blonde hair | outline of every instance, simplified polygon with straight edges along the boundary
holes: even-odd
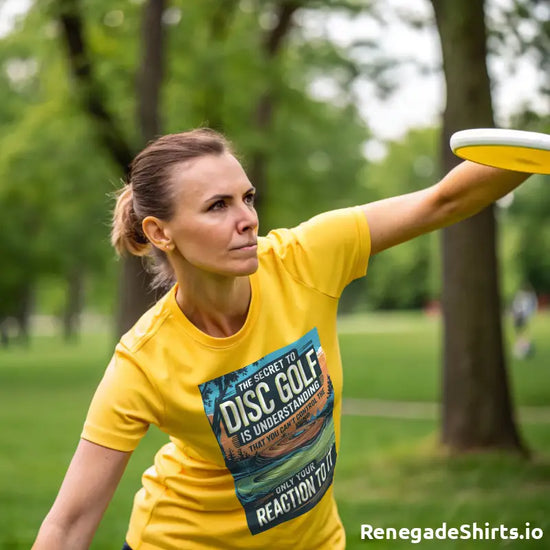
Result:
[[[208,155],[219,155],[232,152],[232,147],[224,136],[208,128],[201,128],[186,132],[165,135],[150,143],[135,157],[130,166],[127,184],[119,191],[113,214],[111,237],[111,243],[119,255],[127,253],[138,256],[146,256],[150,261],[145,265],[154,275],[152,286],[156,288],[169,286],[175,282],[175,275],[165,253],[152,246],[143,231],[142,226],[143,219],[148,216],[154,216],[167,222],[172,218],[174,211],[174,192],[171,182],[173,172],[175,167],[186,161]]]
[[[133,206],[133,193],[131,185],[126,185],[117,192],[117,200],[113,215],[113,220],[111,236],[111,242],[117,253],[120,256],[127,252],[137,256],[143,256],[149,253],[151,246],[142,232]]]

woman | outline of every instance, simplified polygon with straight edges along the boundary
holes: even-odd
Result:
[[[80,441],[56,501],[40,529],[34,549],[86,549],[132,453],[151,422],[170,435],[171,441],[157,453],[154,466],[144,472],[142,489],[136,495],[126,541],[132,550],[242,548],[342,549],[346,541],[332,493],[333,474],[339,447],[342,376],[336,329],[337,298],[350,281],[365,274],[369,256],[404,241],[468,217],[518,186],[528,176],[464,162],[431,188],[357,207],[327,212],[293,229],[280,229],[257,239],[258,220],[254,207],[254,189],[225,139],[211,130],[204,129],[162,137],[145,148],[132,163],[129,182],[117,201],[112,235],[115,249],[139,255],[152,254],[156,259],[156,284],[173,284],[169,292],[123,336],[92,402]]]

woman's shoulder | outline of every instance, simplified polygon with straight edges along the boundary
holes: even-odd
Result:
[[[149,309],[144,313],[132,327],[121,337],[120,342],[131,352],[135,353],[155,336],[170,314],[168,304],[174,291],[174,286]]]
[[[258,252],[259,256],[265,255],[270,253],[279,254],[284,253],[284,251],[296,241],[296,227],[288,228],[282,227],[280,228],[272,229],[264,236],[258,238]]]

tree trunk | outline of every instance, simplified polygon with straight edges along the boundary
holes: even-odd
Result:
[[[21,278],[4,289],[5,295],[4,299],[0,304],[0,345],[7,347],[11,342],[12,337],[20,344],[27,346],[30,342],[30,324],[34,303],[34,293],[35,281]]]
[[[494,207],[489,207],[474,217],[443,230],[443,282],[444,350],[442,442],[455,451],[498,448],[520,451],[524,449],[514,422],[503,347]],[[486,64],[486,35],[483,0],[460,2],[453,0],[432,0],[441,41],[447,92],[447,103],[443,119],[443,164],[445,173],[459,162],[449,149],[449,139],[452,133],[460,129],[493,126],[490,84]]]
[[[144,7],[141,38],[142,42],[141,62],[137,77],[137,119],[143,144],[154,139],[160,132],[160,117],[159,113],[160,95],[164,64],[163,53],[164,47],[162,23],[162,16],[165,6],[165,0],[148,0]],[[128,256],[123,259],[123,263],[118,296],[119,297],[117,323],[117,332],[119,336],[131,328],[136,321],[155,301],[154,293],[150,290],[151,276],[144,268],[142,259],[134,256]]]
[[[250,163],[249,173],[251,181],[257,190],[256,205],[260,218],[263,204],[263,199],[267,193],[267,163],[268,155],[263,144],[267,142],[266,138],[271,126],[274,114],[276,100],[273,83],[268,81],[266,89],[257,102],[253,124],[259,137],[264,137],[259,140],[260,144],[253,154]],[[277,23],[271,31],[267,32],[263,38],[262,48],[266,66],[266,71],[270,72],[270,66],[278,54],[287,35],[292,27],[294,13],[301,7],[301,2],[293,0],[284,0],[277,5]]]
[[[83,31],[83,23],[79,0],[58,0],[58,16],[62,29],[70,66],[79,90],[83,106],[91,117],[99,140],[119,167],[122,173],[126,176],[133,157],[131,148],[117,124],[107,109],[103,97],[103,91],[94,77],[93,66]],[[143,143],[153,139],[159,132],[159,101],[163,62],[163,48],[162,15],[165,5],[165,0],[149,0],[144,7],[142,30],[142,55],[136,83],[138,96],[137,118]],[[117,321],[117,335],[119,336],[128,330],[135,322],[154,302],[154,297],[148,286],[152,277],[143,270],[142,262],[139,258],[129,257],[123,259],[122,264]]]
[[[138,73],[137,86],[137,94],[138,98],[137,115],[142,141],[146,143],[158,136],[161,127],[159,111],[161,86],[164,72],[164,42],[162,22],[162,17],[165,7],[165,0],[149,0],[144,7],[142,22],[142,49],[141,62]]]
[[[22,283],[19,288],[19,293],[16,313],[15,316],[19,329],[19,335],[18,333],[19,342],[23,345],[28,346],[30,342],[30,324],[34,303],[34,293],[35,289],[33,281],[29,280]]]
[[[65,342],[73,342],[77,340],[80,328],[80,317],[82,310],[84,299],[84,279],[83,274],[79,269],[75,269],[67,276],[67,285],[65,309],[63,315],[63,331]]]

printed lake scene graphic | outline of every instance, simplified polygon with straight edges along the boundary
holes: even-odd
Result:
[[[253,535],[307,512],[320,500],[332,483],[336,458],[336,451],[333,419],[334,391],[328,372],[325,354],[321,346],[317,330],[314,328],[298,340],[242,368],[199,385],[205,411],[224,456],[225,462],[234,479],[237,496],[245,511],[249,528]]]

